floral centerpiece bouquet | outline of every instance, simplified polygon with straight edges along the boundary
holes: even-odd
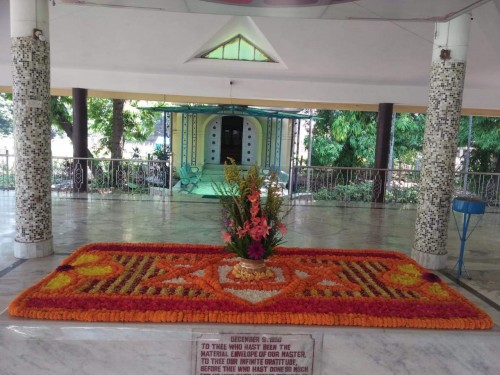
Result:
[[[271,175],[269,179],[260,176],[258,166],[252,166],[246,173],[237,165],[234,160],[230,160],[230,164],[224,164],[225,184],[214,184],[215,189],[220,196],[220,201],[222,205],[222,218],[223,224],[222,237],[227,249],[243,259],[258,261],[262,261],[272,255],[276,247],[284,242],[284,236],[286,232],[286,227],[283,220],[287,213],[282,213],[283,198],[276,174]]]

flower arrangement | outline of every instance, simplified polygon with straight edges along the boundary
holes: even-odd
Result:
[[[246,173],[236,164],[234,160],[230,159],[230,163],[224,163],[225,184],[214,184],[215,189],[221,197],[223,226],[222,237],[227,249],[244,259],[259,260],[265,259],[272,255],[275,247],[284,242],[283,237],[287,231],[283,220],[287,213],[282,212],[283,199],[276,174],[271,175],[268,182],[265,177],[260,176],[258,166],[252,166]],[[261,194],[261,189],[267,181],[267,193]]]

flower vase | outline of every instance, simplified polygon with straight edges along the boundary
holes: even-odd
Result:
[[[259,272],[265,272],[266,268],[265,260],[264,259],[254,260],[250,259],[240,258],[239,266],[240,270],[252,273]]]
[[[253,259],[239,258],[239,262],[234,266],[233,270],[233,274],[236,278],[241,279],[247,281],[260,280],[268,278],[274,276],[273,272],[269,269],[267,267],[264,259],[254,260]]]

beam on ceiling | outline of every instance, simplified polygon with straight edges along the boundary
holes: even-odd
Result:
[[[246,105],[263,107],[286,108],[314,109],[337,110],[365,111],[378,112],[378,104],[340,103],[314,102],[274,100],[252,99],[246,99],[215,97],[185,96],[177,95],[153,94],[94,90],[88,89],[88,96],[91,97],[117,99],[154,101],[183,104],[187,103],[239,105]],[[462,116],[500,117],[500,109],[467,108],[462,108]],[[427,109],[425,106],[407,105],[394,104],[394,113],[426,113]],[[56,88],[51,88],[51,95],[58,96],[71,96],[72,89]],[[11,93],[13,89],[9,86],[0,86],[0,93]]]

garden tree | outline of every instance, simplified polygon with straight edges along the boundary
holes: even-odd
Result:
[[[156,112],[142,111],[138,109],[139,101],[131,101],[130,106],[125,109],[125,100],[119,99],[88,98],[88,118],[89,128],[95,132],[101,133],[100,146],[97,152],[104,150],[110,151],[111,157],[121,159],[123,155],[123,148],[125,140],[145,141],[149,135],[153,132],[155,123],[160,115]],[[63,130],[71,140],[73,135],[72,102],[72,97],[52,97],[51,102],[52,118],[52,122],[57,125]],[[92,162],[91,167],[94,176],[102,172],[101,166]],[[110,176],[116,176],[117,162],[110,165]],[[89,150],[87,150],[88,157],[95,158]]]
[[[111,158],[121,159],[123,156],[123,148],[125,140],[124,137],[124,108],[125,100],[121,99],[113,99],[113,109],[112,125],[111,134],[109,140],[109,146],[111,154]]]
[[[312,165],[331,165],[347,167],[366,167],[373,166],[376,140],[377,113],[373,112],[345,111],[334,111],[320,110],[317,114],[318,119],[313,132]],[[402,113],[397,114],[395,128],[394,158],[411,165],[417,155],[422,149],[423,135],[425,124],[425,115],[417,114]]]
[[[73,141],[73,118],[72,114],[73,112],[72,107],[73,103],[71,97],[63,96],[51,96],[51,123],[56,126],[59,130],[63,131],[67,136],[69,138]],[[102,169],[96,164],[91,163],[92,175],[96,176],[97,174],[102,173]],[[91,151],[87,148],[87,158],[95,158]]]
[[[59,96],[51,96],[51,123],[57,126],[61,130],[72,140],[73,134],[72,102],[71,97]],[[89,157],[93,157],[90,151],[88,152]]]
[[[0,96],[0,134],[7,135],[12,134],[13,130],[13,106],[11,98],[6,94],[1,93]]]
[[[373,165],[376,128],[376,112],[344,111],[336,111],[321,110],[317,112],[317,118],[315,126],[313,130],[313,140],[311,160],[312,165],[332,165],[344,167],[355,167]],[[308,141],[306,138],[306,145]]]
[[[489,172],[500,173],[500,117],[473,117],[472,130],[472,142],[471,146],[473,149],[471,153],[469,170],[476,172]],[[468,129],[468,125],[469,121],[468,117],[462,117],[459,130],[459,147],[467,147]]]
[[[423,136],[425,127],[426,115],[424,114],[402,113],[397,113],[396,118],[394,136],[394,160],[398,160],[403,163],[412,165],[420,152],[422,151],[423,143]]]
[[[105,150],[109,152],[112,157],[122,157],[124,143],[126,140],[139,142],[144,141],[153,133],[154,126],[160,115],[158,112],[142,111],[138,109],[139,101],[126,101],[119,99],[114,100],[98,98],[88,98],[88,116],[89,128],[93,131],[101,134],[100,146],[97,152]],[[72,106],[72,97],[67,97],[58,96],[51,99],[52,123],[57,125],[71,140],[73,131]],[[92,153],[88,151],[89,157],[93,157]],[[116,110],[114,103],[116,100]]]
[[[99,151],[109,151],[111,158],[122,158],[124,143],[127,141],[143,142],[153,133],[155,124],[162,115],[158,112],[138,110],[139,101],[126,101],[122,99],[109,99],[89,98],[89,126],[92,131],[102,134],[99,147]],[[158,103],[160,106],[164,103]]]

